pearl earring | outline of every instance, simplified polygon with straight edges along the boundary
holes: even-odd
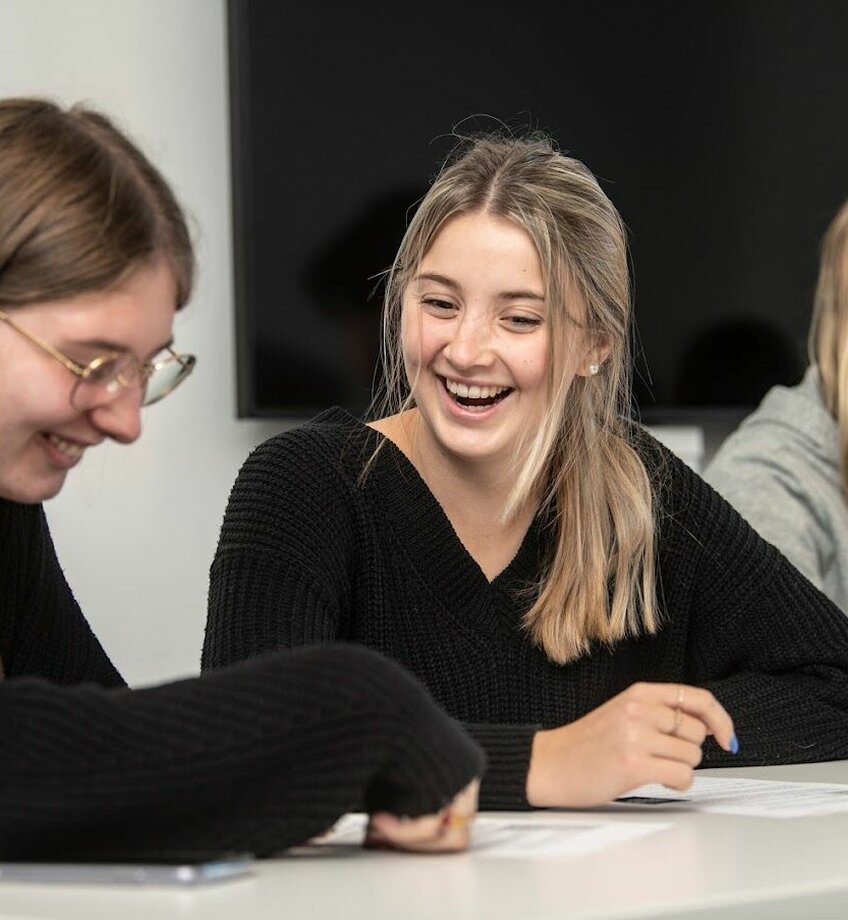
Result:
[[[595,376],[599,371],[600,367],[598,363],[593,363],[589,365],[589,371],[590,375]]]

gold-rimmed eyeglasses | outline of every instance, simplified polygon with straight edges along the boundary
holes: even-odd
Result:
[[[141,394],[141,406],[148,406],[164,398],[189,376],[197,361],[193,355],[177,353],[170,347],[164,349],[150,361],[142,362],[129,351],[114,351],[98,356],[86,365],[79,364],[33,333],[24,328],[5,312],[0,309],[0,319],[39,348],[59,362],[78,378],[70,395],[71,404],[80,411],[86,411],[118,397],[124,390],[138,387]]]

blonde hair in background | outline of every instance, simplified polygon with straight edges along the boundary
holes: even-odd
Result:
[[[551,660],[562,664],[586,654],[594,642],[611,645],[626,637],[657,630],[654,551],[655,530],[651,488],[645,467],[628,438],[630,289],[625,229],[617,212],[589,170],[577,160],[560,154],[546,136],[535,134],[524,139],[487,135],[468,139],[442,169],[411,220],[386,281],[382,339],[383,393],[375,402],[374,417],[392,415],[414,406],[404,368],[400,336],[403,293],[440,229],[454,215],[481,211],[514,222],[528,233],[537,248],[547,288],[550,351],[547,412],[540,425],[527,432],[515,452],[520,473],[504,510],[505,519],[530,502],[542,502],[552,513],[552,552],[524,620],[526,629]],[[568,387],[563,372],[576,331],[610,352],[596,376],[576,376]]]
[[[178,309],[189,300],[194,277],[194,255],[184,216],[165,180],[146,158],[103,114],[78,106],[65,110],[45,99],[0,99],[0,305],[5,309],[68,298],[118,285],[131,271],[164,257],[176,280]]]
[[[813,314],[808,345],[810,360],[818,366],[822,398],[838,425],[840,448],[840,465],[843,488],[848,496],[848,201],[842,206],[829,226],[822,243],[819,273],[816,288]]]

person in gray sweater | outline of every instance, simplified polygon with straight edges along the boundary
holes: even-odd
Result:
[[[848,202],[844,203],[824,236],[809,344],[811,364],[798,386],[772,388],[759,406],[724,443],[704,473],[704,478],[718,490],[762,536],[781,550],[798,569],[844,611],[848,612],[848,524],[846,448],[848,441],[848,413],[846,388],[848,331]]]

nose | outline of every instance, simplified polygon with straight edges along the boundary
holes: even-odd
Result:
[[[135,387],[122,392],[119,396],[89,411],[89,418],[92,424],[104,435],[120,443],[127,444],[134,442],[141,435],[141,398],[140,391]]]
[[[483,315],[474,315],[471,311],[467,311],[457,318],[452,337],[443,350],[448,361],[458,369],[466,369],[479,366],[487,366],[491,361],[493,356],[491,339],[492,333],[491,325],[488,317]]]

